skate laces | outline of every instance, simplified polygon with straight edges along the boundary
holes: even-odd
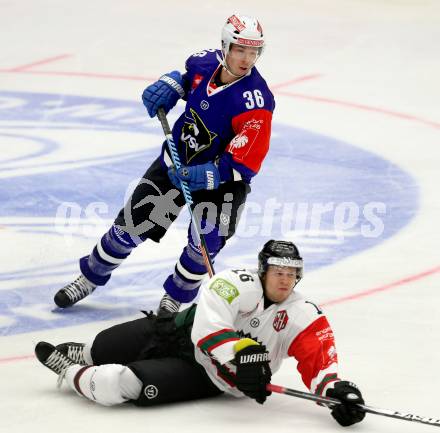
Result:
[[[161,300],[160,302],[159,309],[163,309],[167,311],[175,313],[178,312],[181,304],[180,302],[173,299],[170,295],[166,294],[165,294]]]
[[[67,354],[68,358],[69,358],[76,363],[81,364],[86,364],[86,362],[84,358],[84,346],[83,344],[79,344],[73,345],[68,344]]]
[[[59,375],[63,373],[69,367],[76,364],[72,360],[65,356],[61,352],[54,350],[47,359],[44,364],[54,372]]]
[[[67,368],[66,368],[61,371],[61,372],[58,376],[56,385],[57,389],[60,389],[65,378],[67,370]]]
[[[76,280],[69,285],[64,288],[65,293],[71,300],[73,302],[79,301],[88,295],[93,292],[96,286],[92,285],[84,276],[80,275]]]
[[[56,349],[64,355],[66,356],[77,364],[83,365],[87,365],[87,362],[84,356],[84,350],[85,344],[81,343],[68,342],[66,343],[62,343],[56,346]]]

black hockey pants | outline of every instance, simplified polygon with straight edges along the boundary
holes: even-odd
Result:
[[[211,381],[202,366],[194,360],[194,349],[190,337],[192,320],[187,323],[179,323],[184,315],[192,316],[195,305],[179,314],[178,327],[175,326],[176,315],[172,315],[168,318],[158,320],[154,314],[150,313],[144,318],[116,325],[101,332],[96,336],[91,349],[92,358],[95,365],[115,363],[125,365],[130,368],[143,384],[142,391],[138,399],[132,403],[141,406],[146,406],[211,397],[222,393]]]

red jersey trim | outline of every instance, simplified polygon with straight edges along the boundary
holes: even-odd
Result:
[[[310,389],[312,380],[318,375],[320,371],[324,370],[329,367],[332,363],[337,363],[337,357],[333,332],[325,316],[321,316],[300,333],[296,337],[292,342],[288,350],[288,355],[295,358],[298,362],[297,368],[302,377],[304,384]]]
[[[226,151],[232,154],[233,160],[245,166],[256,173],[260,170],[263,161],[269,149],[271,130],[272,112],[265,109],[256,109],[247,111],[236,116],[232,120],[232,128],[236,135],[227,146]]]
[[[87,398],[81,389],[79,384],[81,376],[83,375],[86,370],[92,367],[93,367],[93,365],[89,365],[89,366],[82,367],[76,374],[74,377],[74,381],[73,381],[76,391],[82,395]]]
[[[234,381],[236,377],[235,373],[230,370],[226,365],[222,365],[212,359],[211,360],[212,364],[214,365],[216,369],[216,373],[219,378],[225,382],[232,388],[236,387],[236,385]]]
[[[234,330],[230,329],[222,329],[222,330],[212,333],[198,341],[197,346],[202,350],[210,354],[213,350],[221,345],[231,341],[235,341],[239,340],[239,336]]]

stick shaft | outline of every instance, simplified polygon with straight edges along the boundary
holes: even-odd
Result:
[[[440,419],[428,417],[424,417],[409,413],[377,408],[359,404],[358,407],[368,413],[402,420],[418,422],[423,424],[440,427]],[[319,396],[314,394],[301,391],[277,385],[270,384],[266,386],[268,390],[273,392],[296,397],[321,403],[331,408],[342,403],[338,400],[333,398]]]
[[[215,273],[213,265],[204,236],[201,232],[200,224],[192,210],[193,199],[189,188],[187,182],[181,180],[181,187],[191,218],[194,227],[194,231],[197,237],[197,241],[203,257],[209,276],[212,277]],[[170,152],[173,163],[176,169],[180,169],[181,165],[179,156],[164,109],[159,107],[157,115],[161,123],[164,134],[167,141],[168,148]]]

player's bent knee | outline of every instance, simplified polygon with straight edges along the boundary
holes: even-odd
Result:
[[[121,396],[129,400],[137,400],[141,392],[143,384],[141,380],[136,376],[132,370],[125,366],[121,373],[120,378],[120,384]]]
[[[142,383],[129,368],[119,364],[107,364],[99,366],[91,366],[80,370],[70,380],[66,377],[71,386],[79,393],[89,399],[105,406],[110,406],[120,404],[130,400],[137,400],[142,389]]]

